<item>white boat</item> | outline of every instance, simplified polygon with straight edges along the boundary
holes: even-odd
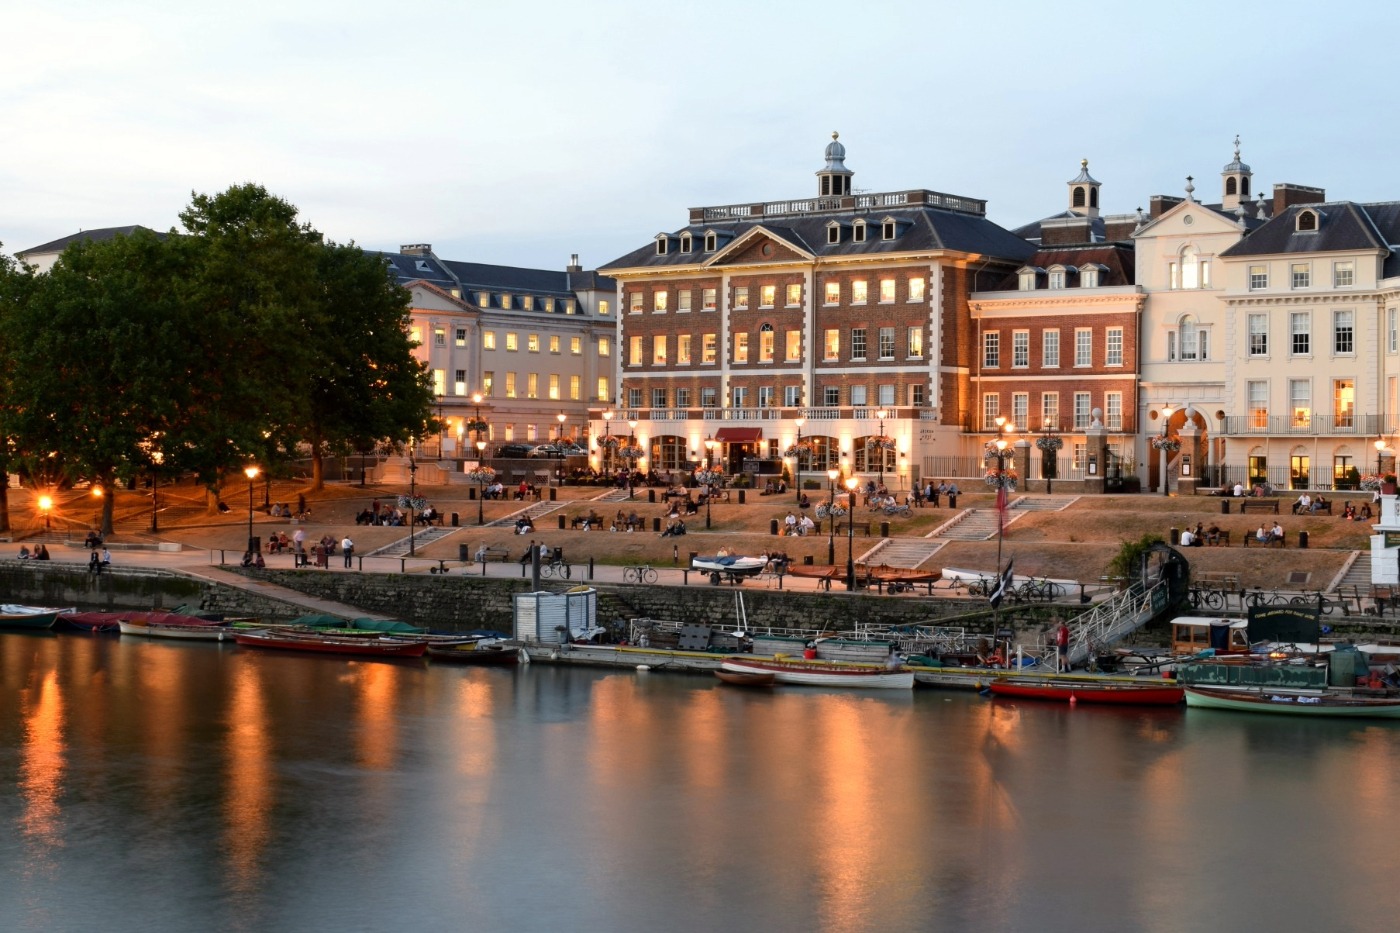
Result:
[[[744,578],[754,576],[762,572],[767,566],[769,562],[766,557],[727,556],[698,556],[692,559],[691,568],[710,575],[711,583],[717,584],[726,579],[732,582],[739,582]]]
[[[1400,718],[1400,697],[1367,697],[1328,693],[1318,694],[1282,693],[1248,690],[1230,690],[1211,688],[1185,687],[1187,707],[1237,711],[1335,718]]]
[[[788,684],[848,688],[912,689],[914,682],[914,671],[875,665],[837,663],[817,660],[749,658],[734,656],[721,661],[721,670],[736,673],[759,674],[772,674],[777,684]]]
[[[118,622],[121,634],[127,635],[192,640],[221,641],[233,641],[233,631],[221,624],[194,625],[170,623],[150,623],[122,620]]]

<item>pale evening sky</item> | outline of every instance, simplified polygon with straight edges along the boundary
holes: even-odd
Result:
[[[1400,200],[1400,128],[1392,118],[1393,69],[1382,46],[1400,24],[1400,7],[1387,0],[1079,3],[811,2],[425,2],[410,4],[254,0],[237,4],[138,0],[39,4],[0,0],[0,242],[9,254],[83,229],[136,223],[168,230],[194,191],[209,193],[252,180],[291,202],[328,237],[379,250],[426,241],[444,258],[561,269],[572,252],[593,268],[686,223],[686,207],[810,196],[831,130],[839,130],[858,190],[928,188],[988,200],[990,218],[1009,227],[1064,209],[1066,184],[1087,156],[1108,213],[1130,212],[1156,193],[1180,195],[1186,174],[1195,175],[1198,199],[1215,201],[1236,132],[1259,191],[1283,181],[1324,187],[1331,199]]]

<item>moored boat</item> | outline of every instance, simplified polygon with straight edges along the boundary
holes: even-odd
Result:
[[[1229,690],[1186,687],[1185,692],[1187,707],[1248,712],[1340,718],[1400,718],[1400,697],[1368,697],[1334,693],[1306,694],[1240,690]]]
[[[401,639],[350,637],[281,631],[235,631],[232,636],[239,647],[262,648],[340,655],[389,658],[421,658],[425,653],[429,644],[425,641],[413,641]]]
[[[149,621],[132,620],[123,618],[117,622],[122,635],[188,640],[219,641],[233,640],[233,631],[223,624],[209,621],[181,622]]]
[[[737,686],[754,687],[770,687],[776,684],[776,675],[769,672],[744,672],[721,669],[715,672],[716,677],[724,683]]]
[[[995,696],[1014,698],[1101,704],[1168,706],[1180,704],[1184,698],[1184,688],[1175,685],[1159,683],[1128,684],[1119,682],[1111,683],[1097,683],[1085,681],[1060,681],[1007,678],[998,678],[988,682],[988,690]]]
[[[44,630],[52,628],[59,614],[67,610],[60,608],[37,607],[14,604],[1,604],[0,609],[0,628],[31,630]]]
[[[59,625],[90,632],[118,632],[121,620],[139,624],[156,623],[205,626],[223,624],[217,621],[183,613],[160,610],[82,611],[74,609],[63,611],[58,618]]]
[[[912,671],[875,665],[838,663],[803,659],[753,658],[735,656],[726,658],[721,663],[721,670],[739,673],[768,673],[774,676],[776,683],[851,688],[913,689],[914,675]]]
[[[507,666],[519,663],[521,648],[514,646],[507,646],[497,643],[483,643],[479,640],[448,644],[428,642],[427,655],[433,660],[472,665],[491,666]]]
[[[712,583],[717,584],[726,578],[732,582],[739,582],[744,578],[755,576],[764,570],[770,561],[765,557],[754,557],[723,555],[715,556],[698,556],[692,559],[691,564],[692,569],[708,574]]]

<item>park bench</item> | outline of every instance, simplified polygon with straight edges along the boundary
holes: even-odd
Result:
[[[1279,498],[1249,498],[1241,500],[1240,509],[1242,514],[1250,511],[1271,512],[1278,515],[1279,509]]]
[[[477,560],[483,562],[496,561],[501,562],[505,562],[509,560],[509,549],[504,547],[494,546],[490,546],[478,551]]]
[[[1267,542],[1259,540],[1254,533],[1249,533],[1244,536],[1243,547],[1258,546],[1273,546],[1282,548],[1286,546],[1286,531],[1284,534],[1270,538]]]

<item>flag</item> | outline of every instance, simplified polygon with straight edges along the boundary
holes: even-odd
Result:
[[[998,608],[1002,600],[1011,587],[1013,575],[1014,557],[1007,564],[1005,570],[1001,573],[996,586],[990,595],[990,602],[993,609]]]

